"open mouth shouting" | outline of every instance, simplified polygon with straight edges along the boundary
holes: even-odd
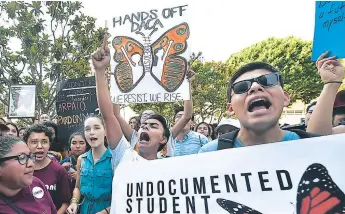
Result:
[[[99,138],[94,137],[90,137],[90,139],[91,143],[95,143],[98,139]]]
[[[260,98],[256,98],[249,101],[248,110],[249,112],[254,114],[259,115],[267,113],[272,105],[272,104],[267,98],[261,97]]]
[[[37,152],[35,153],[36,157],[37,160],[41,160],[45,158],[44,152],[42,151]]]
[[[145,144],[149,142],[150,141],[150,137],[148,133],[146,132],[141,132],[139,138],[139,144]]]

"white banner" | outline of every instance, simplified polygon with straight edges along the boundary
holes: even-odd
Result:
[[[191,55],[190,46],[190,25],[188,22],[188,5],[178,5],[174,7],[156,8],[145,11],[140,11],[113,17],[108,22],[109,33],[111,34],[111,73],[113,74],[111,78],[111,95],[114,103],[120,104],[141,103],[166,102],[172,102],[186,100],[190,100],[189,84],[186,78],[188,70],[188,61]]]
[[[173,214],[178,213],[218,214],[271,213],[302,214],[345,213],[345,197],[344,193],[345,187],[345,144],[343,135],[313,138],[308,139],[232,149],[187,156],[170,158],[154,161],[145,161],[133,163],[121,163],[115,173],[115,184],[113,188],[115,192],[116,214],[130,213],[134,214],[159,213]]]

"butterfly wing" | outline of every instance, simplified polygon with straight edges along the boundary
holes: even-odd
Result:
[[[314,163],[307,168],[301,179],[298,187],[297,198],[297,214],[345,214],[345,195],[341,190],[334,182],[328,173],[328,171],[322,164]]]
[[[153,66],[151,73],[154,78],[166,91],[171,92],[177,90],[182,83],[186,74],[187,68],[187,61],[184,57],[178,56],[186,51],[187,47],[187,40],[189,37],[189,28],[187,23],[182,23],[170,29],[163,34],[156,42],[152,44],[152,51],[154,55]],[[154,69],[159,69],[161,75],[156,75],[158,74],[152,71]],[[159,51],[163,51],[162,57],[158,56],[157,55]],[[162,66],[154,67],[159,65],[157,64],[162,64]],[[162,61],[162,63],[158,62]]]
[[[118,63],[115,68],[114,72],[115,80],[121,92],[125,93],[129,92],[134,89],[144,76],[144,69],[142,65],[143,47],[140,43],[132,38],[123,36],[117,36],[112,40],[112,45],[115,50],[114,56],[113,57],[114,61]],[[139,69],[133,69],[134,67]],[[132,60],[136,59],[137,61]]]
[[[216,200],[219,205],[220,206],[231,214],[262,214],[262,213],[255,210],[242,204],[229,200],[224,199],[220,198],[219,198]]]

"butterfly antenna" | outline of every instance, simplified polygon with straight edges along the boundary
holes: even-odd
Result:
[[[152,34],[158,30],[158,28],[154,28],[149,35],[150,38]]]
[[[143,36],[144,38],[145,36],[142,32],[138,31],[137,31],[136,34],[139,34]]]

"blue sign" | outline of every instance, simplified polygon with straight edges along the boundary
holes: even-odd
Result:
[[[316,1],[315,19],[314,38],[313,42],[312,59],[315,62],[321,54],[329,50],[329,56],[335,56],[338,58],[345,58],[345,1]]]

